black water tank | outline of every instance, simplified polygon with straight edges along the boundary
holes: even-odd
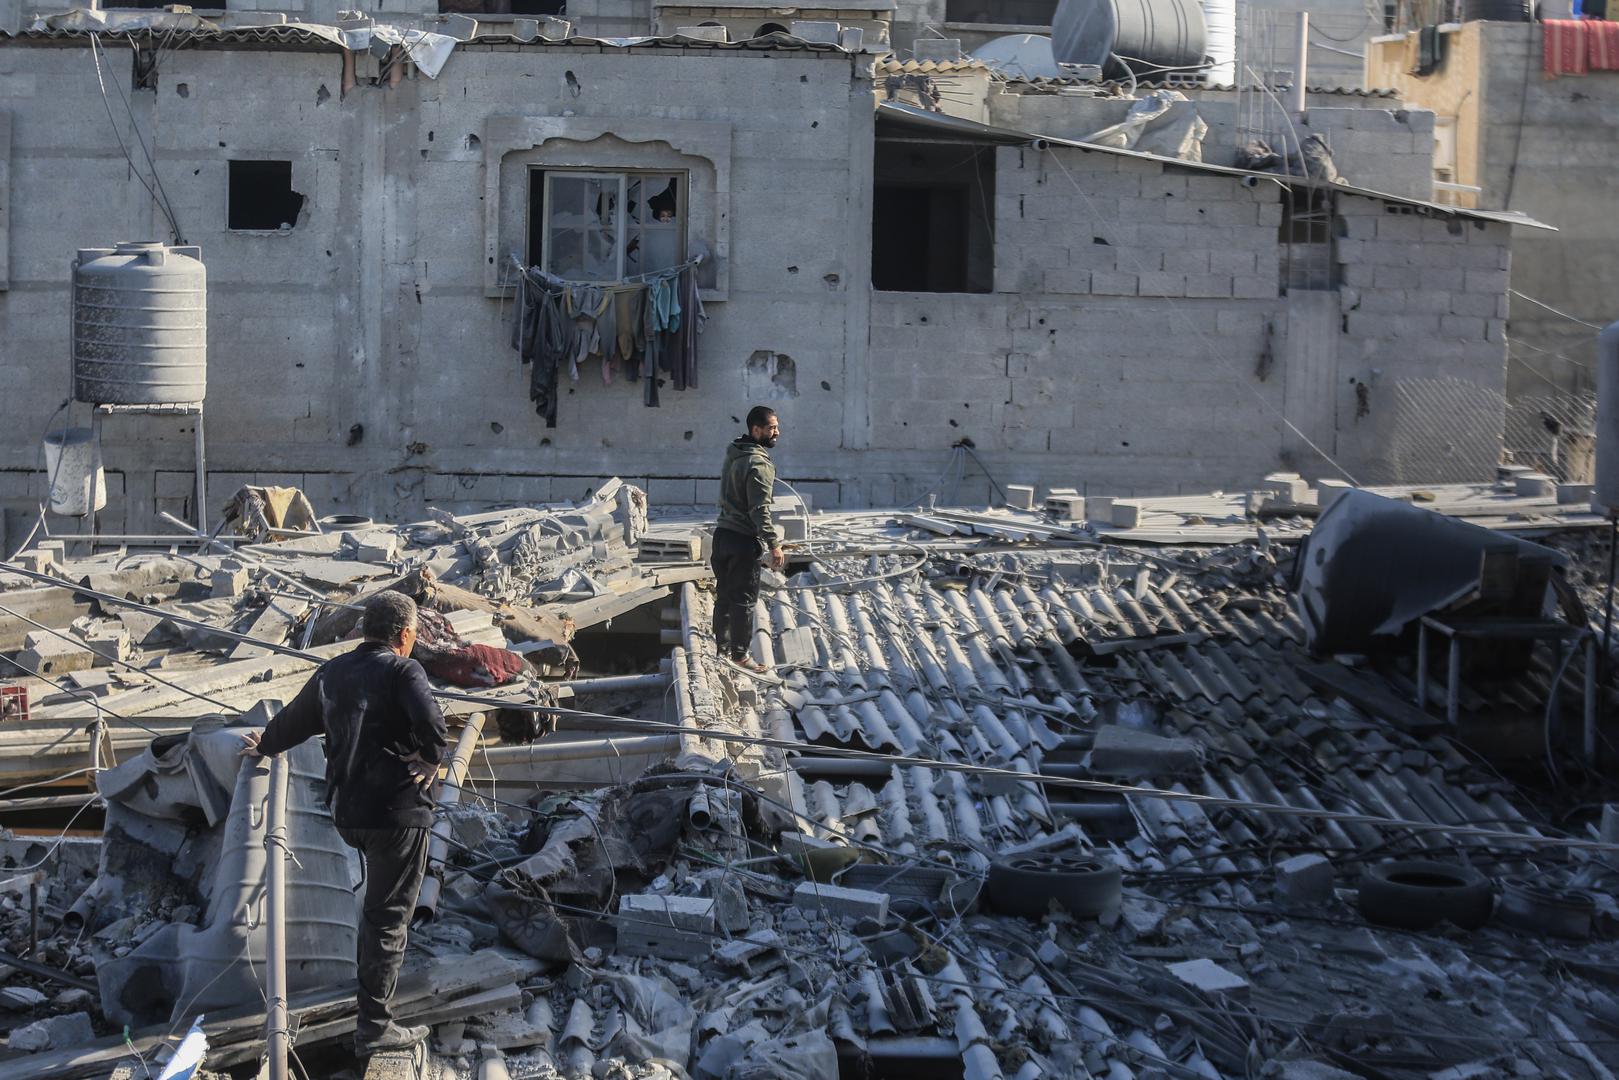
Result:
[[[1053,19],[1053,54],[1058,63],[1099,65],[1111,75],[1124,75],[1124,64],[1142,75],[1154,69],[1187,68],[1202,64],[1205,60],[1206,30],[1202,9],[1197,0],[1062,0]]]
[[[1532,3],[1528,0],[1464,0],[1463,11],[1464,21],[1483,21],[1526,22],[1532,19]]]

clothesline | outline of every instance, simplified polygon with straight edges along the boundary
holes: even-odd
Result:
[[[705,254],[699,253],[684,263],[659,270],[637,275],[631,275],[613,282],[578,281],[559,277],[544,271],[537,271],[547,282],[562,287],[600,286],[606,284],[621,284],[644,283],[650,280],[674,276],[688,269],[693,269],[701,265],[705,260]],[[511,253],[510,258],[512,264],[521,275],[528,276],[538,268],[525,266],[515,253]]]

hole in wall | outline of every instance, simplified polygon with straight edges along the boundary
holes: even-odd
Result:
[[[276,230],[294,228],[305,205],[305,196],[292,188],[292,161],[234,161],[229,161],[228,184],[228,228],[232,230]]]

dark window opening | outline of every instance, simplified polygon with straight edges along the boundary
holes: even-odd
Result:
[[[782,24],[773,22],[768,22],[761,25],[756,31],[754,35],[755,38],[762,37],[772,33],[790,34],[788,27]]]
[[[530,169],[527,262],[557,277],[580,282],[609,282],[631,278],[682,264],[685,260],[686,182],[685,174],[646,172],[595,172]]]
[[[980,23],[1051,27],[1058,0],[947,0],[946,17],[947,22]]]
[[[289,229],[296,225],[306,197],[292,188],[292,163],[288,161],[230,161],[228,185],[228,228],[232,230],[272,230]]]
[[[1281,198],[1283,211],[1279,232],[1282,288],[1284,293],[1291,289],[1310,290],[1329,290],[1338,286],[1337,266],[1334,255],[1335,203],[1333,193],[1318,188],[1282,189]]]
[[[535,16],[561,16],[564,12],[565,0],[439,0],[438,9],[440,14],[455,13],[474,15],[478,14],[497,15],[506,14],[526,17]]]
[[[879,291],[988,293],[994,289],[994,259],[995,151],[990,147],[877,140],[873,216],[873,287]]]

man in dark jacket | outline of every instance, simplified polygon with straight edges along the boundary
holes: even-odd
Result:
[[[428,1028],[395,1024],[390,1004],[405,951],[407,930],[424,872],[434,807],[428,791],[446,750],[446,728],[421,664],[408,658],[417,635],[417,607],[408,596],[388,590],[368,600],[360,623],[364,639],[353,651],[325,662],[289,705],[282,709],[261,732],[246,732],[244,756],[274,756],[320,734],[325,736],[327,798],[340,836],[363,855],[366,887],[357,944],[358,1020],[354,1041],[358,1056],[411,1046],[426,1039]]]
[[[779,570],[786,564],[780,536],[769,511],[776,473],[768,451],[776,444],[781,431],[776,413],[764,406],[754,406],[747,416],[748,434],[733,441],[727,448],[720,484],[719,505],[711,561],[717,584],[713,629],[720,657],[759,675],[767,668],[747,654],[753,638],[754,609],[758,594],[761,558],[767,550],[771,568]]]

